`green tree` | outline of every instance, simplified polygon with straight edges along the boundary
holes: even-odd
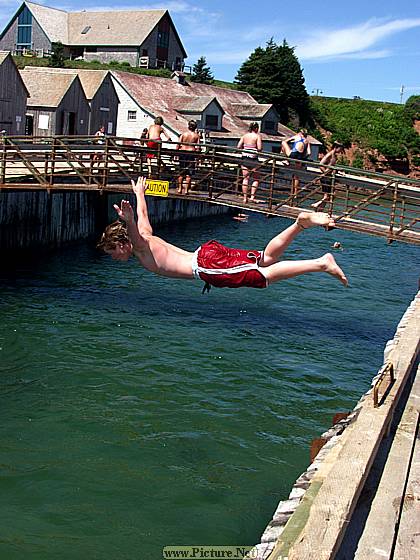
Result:
[[[407,100],[405,104],[405,109],[404,111],[407,116],[414,121],[415,120],[420,120],[420,95],[415,95],[417,96],[410,96]]]
[[[247,91],[261,103],[270,103],[274,104],[283,123],[290,123],[297,115],[300,125],[311,125],[312,120],[310,109],[309,96],[306,90],[301,66],[294,52],[294,48],[289,46],[285,39],[281,45],[277,45],[271,38],[264,48],[258,47],[242,65],[237,74],[235,81],[241,88]]]
[[[214,81],[214,77],[211,71],[209,66],[207,66],[206,59],[203,55],[198,60],[196,64],[194,64],[191,77],[191,81],[199,83],[208,84],[212,84]]]
[[[52,45],[52,53],[49,59],[48,66],[51,67],[62,68],[65,66],[64,47],[61,42],[53,42]]]

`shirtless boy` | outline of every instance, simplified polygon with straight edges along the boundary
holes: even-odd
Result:
[[[202,280],[208,285],[219,287],[247,287],[264,288],[273,283],[289,278],[312,272],[323,272],[331,275],[347,286],[348,280],[329,252],[316,259],[278,262],[279,258],[295,237],[306,229],[315,226],[334,226],[334,222],[326,213],[301,212],[294,223],[271,240],[263,251],[233,249],[227,248],[215,241],[210,241],[204,244],[194,253],[186,251],[171,244],[154,235],[149,221],[145,197],[146,179],[140,176],[137,182],[132,181],[133,190],[136,196],[138,220],[136,224],[133,208],[128,201],[122,200],[120,206],[114,205],[118,215],[125,223],[117,221],[107,227],[97,246],[115,260],[126,261],[133,255],[137,258],[141,266],[153,273],[167,277]]]
[[[328,201],[332,191],[332,187],[333,171],[331,167],[322,167],[325,166],[334,166],[337,162],[337,154],[342,153],[344,149],[343,145],[337,142],[334,142],[332,149],[321,159],[320,164],[321,165],[320,169],[323,175],[321,176],[320,180],[323,194],[323,198],[319,201],[315,203],[311,204],[311,207],[318,210],[323,208]]]
[[[199,134],[197,132],[197,125],[195,120],[190,120],[188,123],[188,130],[179,136],[179,142],[176,149],[180,150],[179,155],[179,162],[180,174],[178,178],[178,194],[189,193],[191,185],[191,178],[194,172],[196,159],[195,157],[195,153],[200,150],[199,144],[200,138]],[[182,188],[185,184],[185,190]]]

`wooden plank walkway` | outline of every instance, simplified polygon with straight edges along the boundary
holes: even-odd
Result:
[[[309,488],[286,525],[268,560],[333,560],[338,553],[342,542],[380,446],[390,427],[396,408],[416,362],[420,351],[420,294],[418,294],[413,309],[404,326],[403,333],[392,349],[388,359],[394,364],[396,379],[378,408],[374,407],[373,398],[365,398],[358,412],[357,419],[347,427],[337,443],[329,452],[311,481]],[[377,502],[372,525],[380,526],[383,520],[386,525],[381,534],[387,532],[392,551],[395,546],[395,519],[403,513],[408,498],[416,506],[410,509],[418,512],[418,458],[411,460],[415,434],[418,439],[418,382],[417,378],[407,412],[395,440],[395,455],[390,455],[390,477],[394,473],[399,507],[392,501],[396,496],[391,497],[391,505]],[[401,533],[398,550],[414,539],[417,547],[420,530],[410,528],[410,516],[401,516]],[[370,549],[358,559],[393,558],[392,556],[373,556]],[[410,470],[411,494],[405,490],[408,470]],[[385,542],[385,538],[379,538],[372,548]],[[398,462],[399,452],[404,452],[405,457]],[[354,557],[345,554],[341,558],[348,560]],[[390,498],[385,491],[383,496],[377,500]],[[416,519],[414,526],[420,527],[420,523]],[[408,423],[410,435],[406,438]],[[390,505],[390,509],[383,511]]]

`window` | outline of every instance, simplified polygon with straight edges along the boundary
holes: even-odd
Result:
[[[17,47],[31,48],[32,44],[32,15],[28,8],[25,6],[18,16],[17,37]]]
[[[128,110],[127,120],[130,121],[135,121],[137,118],[137,111],[133,110]]]
[[[86,26],[81,32],[81,34],[87,34],[91,28],[91,26]]]
[[[206,115],[205,122],[205,126],[207,127],[218,128],[219,120],[218,116],[216,115]]]
[[[275,131],[275,121],[266,120],[265,122],[264,120],[264,127],[266,131]]]
[[[157,40],[157,47],[166,48],[168,48],[169,44],[169,33],[166,31],[158,31]]]

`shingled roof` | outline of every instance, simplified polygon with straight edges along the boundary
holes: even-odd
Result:
[[[62,10],[45,6],[30,2],[24,2],[31,12],[51,42],[56,42],[60,41],[64,44],[68,44],[68,20],[67,22],[68,13]]]
[[[230,106],[231,112],[238,117],[244,119],[248,119],[261,118],[274,106],[271,104],[257,104],[254,102],[253,104],[235,103],[231,103]]]
[[[62,68],[40,67],[31,66],[30,69],[42,73],[48,72],[57,74],[64,73],[70,74],[78,76],[80,80],[87,99],[90,101],[93,99],[105,78],[110,72],[107,70],[94,70],[82,69]]]
[[[28,98],[30,95],[28,89],[25,84],[19,71],[9,51],[0,51],[0,66],[5,62],[8,57],[10,57],[10,59],[13,65],[16,69],[16,74],[18,75],[23,87],[26,91]]]
[[[224,111],[220,105],[216,97],[211,95],[206,96],[195,96],[197,97],[189,96],[184,96],[173,99],[173,106],[178,112],[185,113],[202,113],[214,100],[219,106],[223,113]]]
[[[77,46],[85,46],[94,45],[109,46],[113,45],[136,46],[142,44],[154,28],[162,18],[166,12],[165,10],[145,10],[141,11],[116,11],[94,12],[87,11],[81,12],[69,12],[68,25],[69,44]],[[83,33],[81,32],[88,28],[87,32]]]
[[[255,112],[265,114],[270,106],[258,104],[254,98],[247,92],[224,88],[218,86],[189,82],[184,85],[167,78],[161,78],[118,71],[111,71],[121,85],[145,111],[154,116],[161,115],[166,125],[177,134],[181,134],[187,128],[189,116],[184,108],[194,107],[200,110],[215,98],[224,112],[222,131],[211,131],[211,136],[217,138],[226,138],[239,139],[247,129],[247,121],[232,112],[231,105],[255,106]],[[293,131],[279,124],[279,129],[277,134],[262,133],[263,140],[280,141],[285,137],[293,135]]]
[[[30,98],[28,101],[28,106],[36,106],[49,107],[53,108],[58,106],[74,81],[79,79],[77,75],[64,72],[60,74],[49,72],[40,72],[36,70],[32,70],[29,66],[19,72],[30,94]]]

